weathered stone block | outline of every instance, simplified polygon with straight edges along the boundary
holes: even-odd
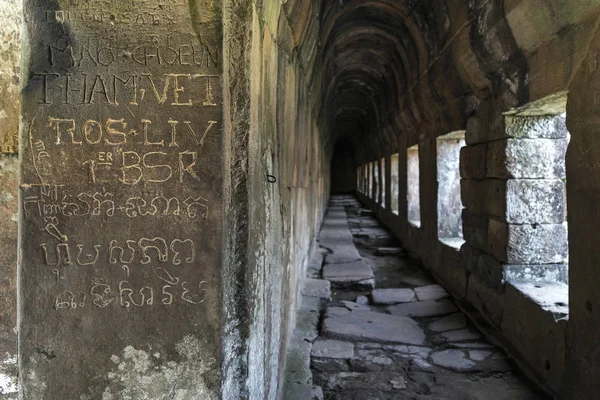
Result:
[[[490,98],[489,98],[479,106],[476,116],[472,117],[467,121],[466,138],[466,144],[471,145],[489,142],[506,137],[504,115],[498,111],[500,107]]]
[[[568,257],[568,248],[566,223],[560,224],[509,224],[492,219],[489,221],[488,240],[492,253],[498,260],[511,264],[541,264],[564,263]]]
[[[531,178],[541,179],[555,178],[560,179],[565,177],[565,156],[568,144],[568,139],[507,139],[489,143],[487,155],[487,171],[486,176],[492,178]]]
[[[559,139],[566,139],[569,135],[566,125],[566,120],[564,117],[548,115],[549,116],[517,116],[507,115],[505,118],[506,133],[508,137],[515,138],[536,138]]]
[[[565,348],[568,308],[568,286],[563,284],[507,283],[506,292],[506,304],[502,321],[501,328],[506,337],[518,348],[530,365],[534,367],[537,373],[546,378],[546,383],[550,385],[552,389],[558,390],[565,367]]]
[[[488,217],[471,212],[464,208],[462,213],[463,231],[463,239],[471,246],[483,250],[489,250],[488,243]]]
[[[512,265],[503,265],[503,282],[521,282],[525,281],[530,282],[552,282],[568,284],[568,264],[553,264],[531,265],[521,265],[516,264]]]
[[[487,151],[487,144],[481,144],[479,145],[474,145],[462,147],[460,151],[460,167],[461,177],[464,179],[485,179],[486,175]]]
[[[506,211],[505,220],[510,223],[521,224],[533,223],[544,224],[562,224],[565,220],[565,191],[563,182],[560,180],[539,180],[511,179],[506,182]]]
[[[517,179],[502,180],[498,179],[475,180],[471,179],[462,179],[461,184],[461,193],[464,206],[472,213],[491,216],[503,221],[516,224],[531,223],[556,224],[564,222],[565,216],[565,204],[564,185],[562,181],[557,179],[541,180]]]
[[[506,193],[506,181],[494,179],[478,180],[463,180],[461,182],[461,192],[463,204],[469,211],[477,214],[495,216],[504,216],[506,207],[505,199]]]

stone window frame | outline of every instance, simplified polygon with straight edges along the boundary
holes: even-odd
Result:
[[[380,170],[378,161],[377,160],[372,162],[373,168],[373,181],[372,200],[377,204],[379,203],[378,202],[381,184],[380,186]]]
[[[436,170],[438,186],[437,191],[436,209],[437,215],[437,236],[439,241],[449,246],[458,250],[465,242],[463,238],[462,213],[463,207],[461,191],[460,154],[462,148],[466,146],[466,130],[458,130],[436,137]]]
[[[407,219],[410,225],[414,227],[421,228],[422,216],[421,210],[420,175],[420,153],[419,145],[417,144],[407,148],[406,167],[407,181]],[[418,219],[414,217],[418,215]]]
[[[386,177],[386,158],[384,157],[379,160],[380,172],[380,177],[379,198],[378,196],[379,201],[379,205],[384,209],[386,208],[386,192],[388,183]]]
[[[390,156],[390,179],[391,177],[390,186],[390,210],[394,215],[399,215],[400,205],[399,197],[400,187],[400,183],[399,179],[400,175],[400,153],[395,153]]]

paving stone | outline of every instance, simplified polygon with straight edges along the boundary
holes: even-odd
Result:
[[[406,253],[405,249],[404,249],[400,247],[378,247],[374,254],[376,256],[390,256],[405,255]]]
[[[320,386],[308,385],[304,384],[286,383],[284,393],[284,400],[323,400],[324,397],[322,389]]]
[[[381,349],[383,348],[383,344],[379,343],[370,343],[366,342],[368,343],[357,343],[356,346],[357,349]]]
[[[330,315],[329,308],[323,323],[322,335],[326,337],[336,339],[363,341],[371,341],[389,343],[401,343],[419,345],[425,344],[425,334],[416,321],[406,317],[390,315],[368,311],[352,311],[345,315]]]
[[[432,350],[431,348],[425,347],[414,346],[400,345],[383,345],[383,349],[397,353],[408,355],[413,355],[418,356],[422,358],[428,358]]]
[[[322,279],[310,279],[306,278],[308,279],[304,279],[304,283],[302,293],[305,296],[316,297],[328,300],[332,299],[331,298],[331,284],[328,280]]]
[[[311,367],[314,371],[335,373],[336,372],[348,372],[351,370],[349,360],[343,359],[328,358],[316,357],[311,357]]]
[[[472,350],[470,351],[469,352],[469,358],[474,361],[483,361],[493,354],[493,352],[489,351],[476,350]]]
[[[482,338],[481,334],[477,332],[473,331],[469,329],[462,329],[460,330],[456,330],[444,332],[441,335],[441,337],[450,342],[456,342],[476,340],[481,340]]]
[[[341,303],[347,308],[352,311],[369,311],[372,309],[368,306],[359,304],[354,302],[346,301],[342,301]]]
[[[391,314],[396,316],[419,317],[431,317],[442,316],[457,312],[458,310],[452,301],[443,301],[425,300],[427,301],[422,301],[400,304],[387,307],[387,311]]]
[[[360,289],[372,289],[375,284],[373,272],[367,260],[365,259],[357,262],[346,264],[325,264],[323,271],[323,277],[331,282],[332,286],[341,289],[357,288]]]
[[[440,285],[434,284],[435,285],[430,285],[422,287],[415,288],[414,290],[417,297],[419,301],[432,300],[438,300],[450,297],[449,293],[442,287]]]
[[[388,289],[374,289],[371,293],[371,297],[374,304],[384,305],[388,305],[400,303],[404,303],[409,302],[415,300],[415,293],[412,289],[402,288],[392,288]]]
[[[350,314],[351,310],[348,309],[344,307],[328,307],[326,310],[326,315],[331,316],[344,316]]]
[[[381,349],[375,349],[373,350],[358,350],[355,355],[350,361],[351,369],[357,372],[384,371],[389,370],[394,363],[393,359],[387,356],[385,351]]]
[[[445,350],[438,352],[434,353],[431,357],[434,364],[438,366],[451,369],[457,371],[467,371],[472,370],[472,368],[476,366],[476,363],[468,358],[465,351],[459,350]]]
[[[399,377],[401,378],[394,379],[390,381],[390,383],[392,387],[392,389],[397,390],[403,390],[407,389],[407,385],[406,381],[403,377]]]
[[[404,378],[400,373],[394,372],[396,373],[377,371],[379,372],[367,372],[363,373],[353,372],[343,372],[331,374],[329,376],[322,388],[326,391],[337,391],[360,390],[381,390],[386,391],[392,389],[391,381]]]
[[[429,329],[434,332],[443,332],[453,330],[461,329],[467,327],[467,321],[465,316],[461,313],[456,313],[445,317],[444,317],[435,321],[429,325]]]
[[[311,356],[314,357],[328,358],[343,359],[351,359],[354,355],[354,344],[350,342],[346,342],[342,341],[325,339],[318,339],[313,345]]]

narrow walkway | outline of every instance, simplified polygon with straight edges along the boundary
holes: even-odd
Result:
[[[322,304],[317,300],[304,303],[314,312],[319,303],[321,311],[317,337],[311,336],[310,356],[311,378],[312,396],[303,398],[320,398],[319,386],[326,400],[422,400],[529,400],[546,398],[525,382],[504,354],[489,344],[458,309],[447,292],[422,269],[409,259],[394,237],[383,228],[368,210],[363,209],[353,196],[333,196],[319,239],[321,247],[326,250],[321,276],[324,280],[309,280],[305,293],[321,299],[327,299],[328,280],[331,285],[331,301]],[[307,274],[311,278],[319,278],[319,264],[315,265],[314,257]],[[316,294],[314,287],[324,289]]]

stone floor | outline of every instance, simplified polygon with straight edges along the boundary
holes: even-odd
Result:
[[[456,400],[531,400],[548,398],[527,383],[505,355],[489,343],[457,308],[447,292],[414,262],[410,260],[400,245],[353,196],[332,197],[320,238],[321,250],[314,253],[309,265],[308,276],[296,330],[297,362],[288,363],[288,381],[295,385],[287,387],[284,399],[367,400],[407,399]]]

